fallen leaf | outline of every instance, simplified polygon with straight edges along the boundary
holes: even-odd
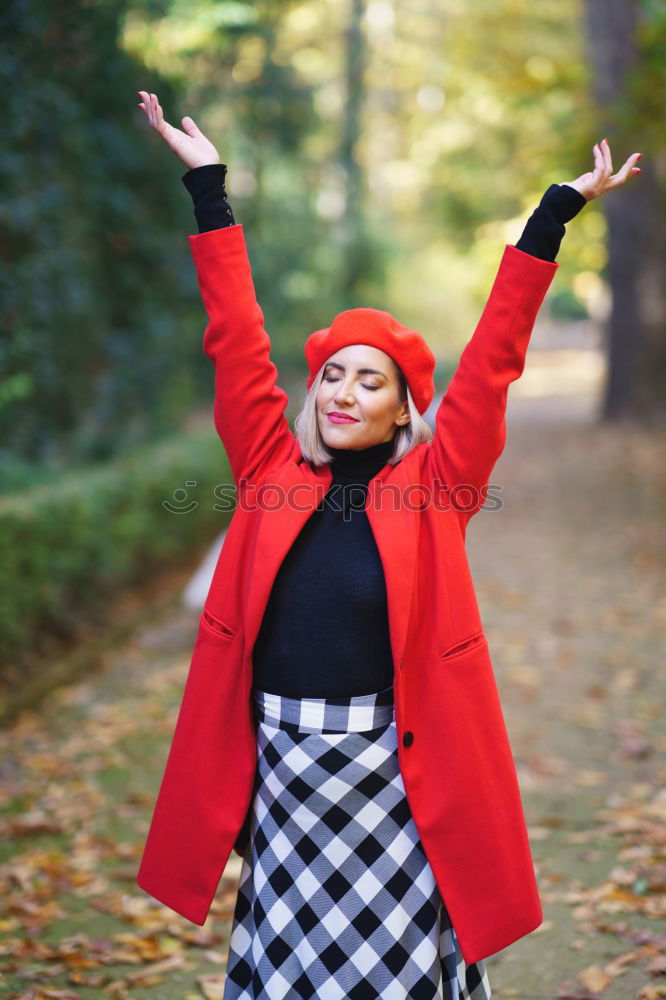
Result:
[[[208,949],[203,952],[203,957],[208,961],[214,964],[224,965],[227,961],[228,957],[226,953]]]
[[[196,980],[199,985],[206,1000],[222,1000],[223,997],[226,974],[204,974],[206,975],[197,976]]]
[[[602,993],[612,981],[612,977],[608,975],[597,965],[591,965],[578,974],[578,978],[582,985],[592,992]]]
[[[653,975],[659,975],[666,974],[666,955],[659,956],[652,960],[647,966],[647,971]]]
[[[125,979],[131,983],[137,983],[153,976],[160,976],[164,973],[177,968],[182,968],[186,967],[186,962],[183,954],[175,954],[163,960],[151,963],[139,970],[126,974]]]
[[[637,997],[637,1000],[662,1000],[662,998],[666,998],[666,985],[658,985],[648,984],[641,989]]]
[[[628,965],[631,965],[645,957],[643,950],[635,950],[623,954],[615,958],[611,962],[604,966],[604,972],[608,975],[614,978],[623,973]]]
[[[558,1000],[602,1000],[601,994],[596,993],[590,993],[587,989],[583,989],[575,983],[567,982],[560,985],[557,995]]]

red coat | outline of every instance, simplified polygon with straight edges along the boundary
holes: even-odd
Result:
[[[394,692],[400,769],[415,824],[468,964],[483,959],[540,926],[542,915],[516,773],[465,549],[466,523],[484,503],[484,488],[506,441],[505,410],[509,384],[521,375],[535,317],[558,266],[506,246],[488,303],[438,409],[433,441],[417,447],[396,466],[387,465],[370,481],[366,508],[385,572],[394,673]],[[305,461],[285,417],[286,393],[276,385],[263,314],[255,298],[242,224],[188,237],[209,322],[204,333],[204,351],[215,364],[215,425],[226,449],[239,499],[223,545],[200,621],[176,726],[137,877],[138,886],[195,924],[203,924],[251,803],[256,766],[256,736],[252,710],[252,649],[276,573],[290,546],[332,482],[328,464],[314,469]],[[446,494],[445,488],[462,484],[471,489]]]

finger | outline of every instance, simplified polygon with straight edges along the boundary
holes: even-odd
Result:
[[[188,116],[184,116],[182,120],[183,127],[187,134],[193,137],[197,137],[202,134],[200,130],[192,118]]]
[[[161,132],[166,128],[170,128],[170,127],[164,118],[163,110],[161,106],[157,100],[156,106],[157,128]]]
[[[610,186],[615,187],[625,182],[629,177],[641,172],[636,165],[642,154],[632,154],[625,162],[616,175],[610,178]]]
[[[641,153],[634,153],[629,156],[618,172],[619,173],[623,172],[628,173],[631,168],[637,165],[638,161],[642,155]]]
[[[594,173],[598,175],[604,168],[604,162],[602,153],[598,143],[595,143],[593,149],[595,164],[595,168]]]
[[[155,96],[155,112],[156,128],[159,132],[163,129],[164,121],[163,111],[160,104]]]
[[[600,168],[603,173],[606,169],[606,161],[604,147],[604,141],[603,139],[598,143],[598,147],[600,151]]]
[[[611,154],[610,148],[610,144],[606,138],[606,151],[608,155],[608,168],[612,174],[613,171],[613,158]]]
[[[149,121],[152,127],[155,127],[155,104],[152,93],[147,93],[147,101],[148,113]]]

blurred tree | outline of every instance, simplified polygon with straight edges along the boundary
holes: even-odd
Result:
[[[588,166],[599,124],[589,99],[580,0],[476,0],[400,4],[393,0],[133,0],[52,4],[44,0],[8,0],[1,13],[0,78],[5,84],[8,151],[2,162],[0,306],[6,335],[0,345],[0,429],[4,449],[34,459],[101,458],[143,437],[164,432],[200,398],[211,398],[210,366],[197,348],[203,317],[184,233],[195,231],[189,200],[178,180],[183,171],[142,119],[127,114],[138,87],[158,90],[169,121],[190,113],[219,144],[236,218],[245,225],[257,290],[280,362],[292,359],[303,369],[302,346],[307,333],[330,322],[338,310],[362,303],[386,307],[431,338],[434,349],[454,349],[469,333],[505,242],[513,242],[546,185],[575,176]],[[613,150],[649,147],[642,139],[629,143],[631,114],[638,130],[661,114],[664,71],[660,51],[663,10],[654,0],[644,0],[635,43],[641,54],[624,92],[631,95]],[[607,261],[604,210],[595,202],[571,225],[560,261],[559,293],[569,312],[588,307]],[[656,374],[663,337],[658,307],[642,317],[640,380]],[[641,303],[660,303],[655,263],[641,269]],[[623,258],[613,242],[610,279]],[[649,190],[648,167],[633,192]],[[626,203],[628,188],[607,201]],[[661,260],[655,241],[651,260]]]
[[[237,220],[245,225],[255,279],[277,356],[303,368],[302,345],[308,333],[330,321],[338,310],[359,302],[382,283],[385,247],[366,230],[364,188],[367,176],[359,151],[365,96],[364,0],[329,6],[317,0],[265,0],[251,4],[205,0],[169,0],[159,11],[136,0],[126,21],[124,37],[129,50],[149,61],[161,72],[175,74],[187,85],[187,111],[220,140],[229,169],[227,187]]]
[[[479,0],[471,5],[458,0],[410,5],[381,0],[368,3],[367,24],[370,50],[361,154],[372,194],[370,215],[382,219],[392,251],[388,305],[431,338],[434,347],[449,351],[463,344],[487,294],[504,244],[517,240],[526,219],[549,184],[577,176],[590,162],[591,107],[586,103],[583,37],[578,17],[578,0],[547,0],[535,6],[526,0]],[[569,291],[579,270],[595,276],[605,262],[603,215],[594,205],[571,227],[560,260],[557,294],[570,314],[587,315],[587,305]]]
[[[593,82],[603,133],[608,135],[612,149],[643,152],[642,175],[617,193],[612,192],[604,198],[609,234],[609,259],[608,274],[612,295],[612,306],[608,324],[609,371],[602,414],[606,419],[635,418],[649,422],[666,418],[666,283],[663,278],[666,261],[666,228],[664,224],[666,189],[665,141],[663,111],[666,100],[666,7],[644,0],[584,0],[590,57],[594,69]]]
[[[0,164],[1,199],[0,204],[0,311],[3,335],[0,341],[0,456],[9,485],[15,484],[10,471],[27,462],[60,463],[104,458],[143,439],[164,434],[197,398],[191,368],[182,364],[187,348],[182,331],[184,316],[196,303],[196,285],[184,270],[177,240],[179,212],[188,212],[177,189],[169,191],[164,153],[149,138],[139,110],[132,115],[138,87],[158,88],[168,97],[171,88],[137,65],[117,44],[122,0],[52,2],[48,0],[7,0],[0,15],[0,77],[4,97],[5,151]]]
[[[365,304],[367,290],[366,279],[372,275],[370,246],[365,223],[366,201],[365,196],[366,172],[358,154],[358,150],[362,127],[364,106],[366,98],[364,73],[367,59],[367,47],[363,21],[365,10],[365,0],[349,0],[349,22],[344,31],[344,47],[346,94],[342,112],[339,161],[345,177],[346,196],[344,201],[345,209],[339,224],[343,234],[344,261],[341,288],[348,308]]]

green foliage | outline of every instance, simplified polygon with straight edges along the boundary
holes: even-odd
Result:
[[[123,8],[121,0],[90,4],[83,0],[54,4],[46,0],[6,0],[0,22],[0,79],[3,91],[6,153],[0,161],[1,188],[0,299],[3,333],[0,343],[0,460],[77,461],[103,459],[127,447],[159,435],[190,407],[205,379],[203,367],[185,363],[198,344],[182,335],[198,298],[182,232],[188,219],[177,175],[156,142],[151,142],[140,110],[134,113],[137,87],[157,87],[169,99],[170,85],[144,70],[118,46],[118,21]]]
[[[638,0],[639,13],[636,43],[638,58],[630,77],[623,99],[615,110],[617,121],[623,133],[635,146],[651,156],[661,174],[662,190],[666,190],[666,170],[663,157],[666,150],[666,124],[664,120],[664,107],[666,103],[666,19],[666,7],[658,0]]]
[[[12,658],[39,648],[45,634],[69,637],[90,621],[103,622],[106,602],[129,585],[140,583],[206,542],[214,532],[226,527],[231,511],[213,509],[223,498],[214,488],[224,485],[224,496],[234,500],[233,481],[219,439],[213,430],[179,434],[156,447],[148,446],[104,464],[61,475],[59,481],[37,486],[0,499],[0,635],[0,661],[9,663]]]
[[[579,320],[588,318],[588,312],[580,301],[572,292],[569,288],[563,288],[555,292],[551,293],[549,300],[551,317],[555,320],[560,320],[565,322],[569,320]]]

